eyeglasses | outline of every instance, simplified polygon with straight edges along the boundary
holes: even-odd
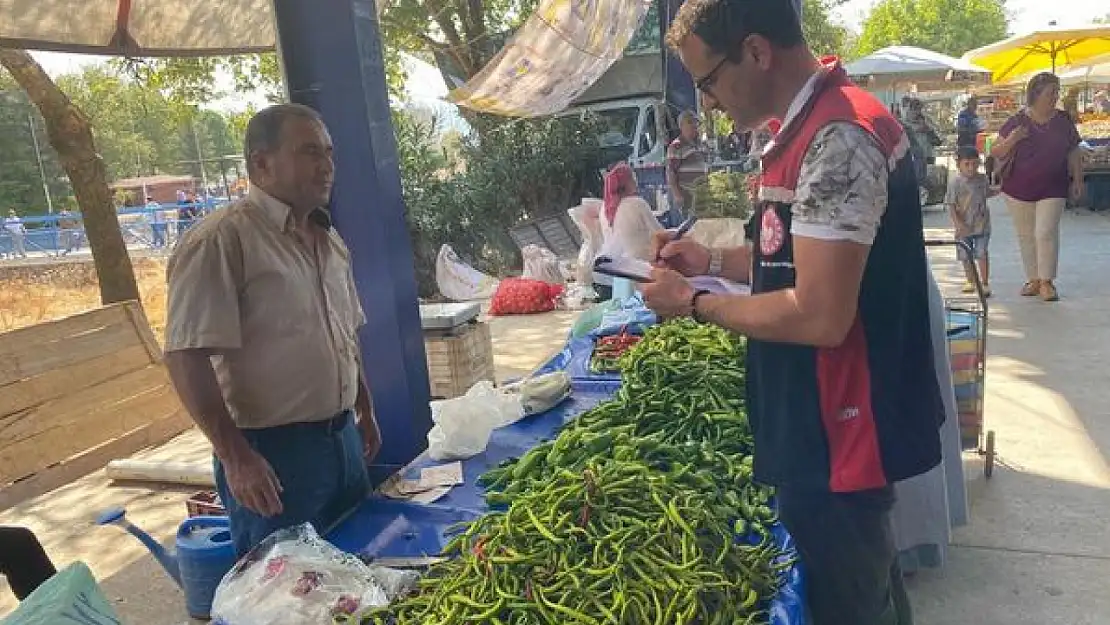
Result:
[[[719,74],[723,68],[730,60],[729,56],[725,55],[704,77],[695,80],[695,86],[698,91],[711,95],[710,91],[717,79]]]

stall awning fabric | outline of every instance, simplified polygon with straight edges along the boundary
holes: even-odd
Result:
[[[271,0],[0,0],[0,47],[87,53],[106,55],[154,56],[196,56],[272,50],[276,40]]]
[[[1016,77],[1028,75],[1043,71],[1055,71],[1061,67],[1078,65],[1086,61],[1110,54],[1110,25],[1093,25],[1079,28],[1049,28],[1015,36],[965,53],[962,58],[992,71],[994,83],[1004,83]]]
[[[507,116],[534,117],[555,114],[565,109],[619,59],[647,12],[651,1],[639,0],[544,0],[509,42],[480,72],[450,94],[449,99],[457,104],[476,110]]]
[[[1058,68],[1057,74],[1063,86],[1071,86],[1087,84],[1110,84],[1110,57],[1100,57],[1100,59],[1089,64],[1084,64],[1078,67],[1072,66],[1064,68]],[[1037,72],[1014,77],[1005,84],[1023,87]]]
[[[990,74],[989,70],[964,60],[952,57],[925,49],[908,46],[892,46],[884,48],[846,65],[844,70],[851,76],[895,77],[909,80],[922,75],[942,75],[948,72],[965,72],[971,74]]]

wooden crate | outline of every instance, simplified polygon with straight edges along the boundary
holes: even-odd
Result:
[[[97,310],[0,334],[0,510],[68,483],[143,448],[162,443],[190,427],[191,422],[172,387],[162,361],[162,353],[138,304],[130,302],[107,306]]]
[[[424,338],[432,398],[445,399],[463,395],[476,382],[484,380],[494,381],[494,367],[491,335],[488,324],[481,322],[472,322],[446,332],[425,331]]]

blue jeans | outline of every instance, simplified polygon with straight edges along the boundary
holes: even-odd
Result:
[[[283,488],[281,496],[283,512],[274,517],[264,517],[243,507],[231,496],[222,464],[214,458],[215,478],[218,492],[230,519],[230,527],[237,554],[241,557],[275,531],[310,521],[320,534],[326,531],[347,512],[357,506],[369,495],[371,488],[363,454],[363,442],[350,410],[344,415],[328,422],[300,423],[264,429],[241,430],[249,445],[269,462]]]
[[[990,233],[975,234],[961,239],[970,248],[970,252],[962,246],[957,246],[958,257],[960,261],[965,262],[972,260],[978,260],[987,258]]]

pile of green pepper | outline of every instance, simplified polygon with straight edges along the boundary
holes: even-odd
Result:
[[[605,624],[767,624],[767,608],[792,560],[778,550],[769,531],[776,518],[770,503],[772,492],[752,482],[752,437],[744,409],[744,341],[720,329],[678,319],[650,329],[639,344],[621,358],[622,386],[614,399],[580,415],[555,437],[482,476],[492,511],[472,523],[444,549],[453,558],[432,568],[421,583],[421,592],[391,606],[370,611],[350,621],[383,625],[486,623],[497,625],[556,623]]]

